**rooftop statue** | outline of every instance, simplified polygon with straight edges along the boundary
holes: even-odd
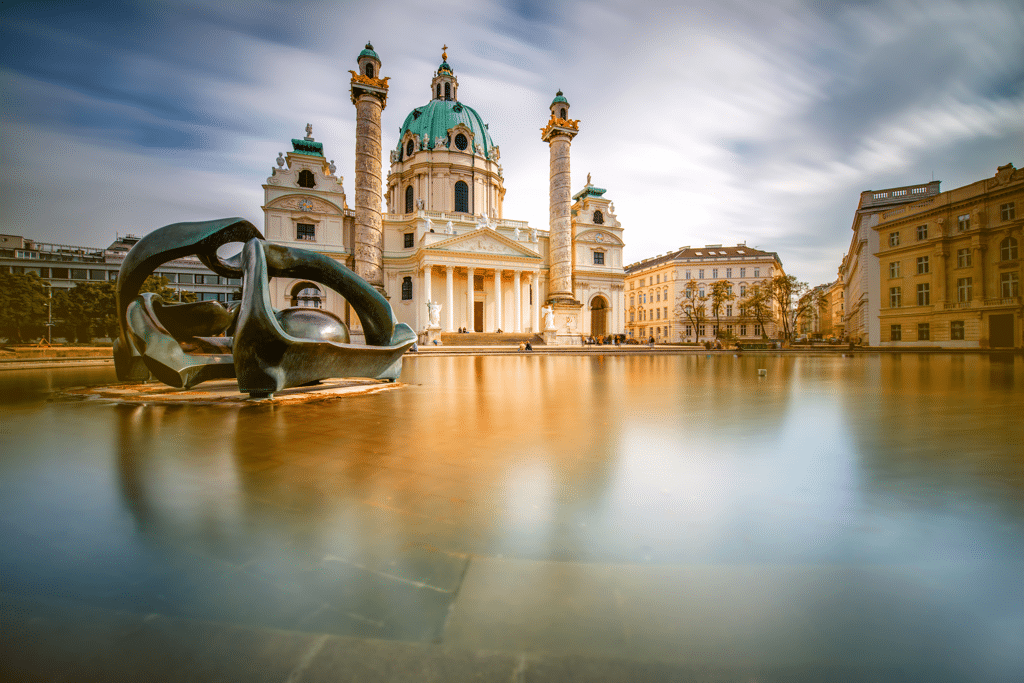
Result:
[[[370,285],[336,261],[315,252],[266,243],[254,225],[239,217],[212,221],[170,224],[145,236],[127,254],[119,272],[116,291],[119,334],[114,346],[115,367],[121,381],[144,381],[150,374],[171,387],[188,388],[214,378],[237,378],[239,390],[255,398],[268,398],[279,390],[333,377],[369,377],[394,381],[401,373],[401,357],[417,338],[410,326],[397,322],[388,301]],[[219,302],[170,303],[151,293],[137,295],[144,279],[163,263],[193,254],[219,276],[242,279],[242,301],[226,307]],[[367,345],[351,344],[346,324],[329,312],[301,307],[273,309],[268,284],[272,277],[302,278],[326,285],[346,298],[361,321]],[[235,241],[245,244],[240,253],[228,259],[217,255],[218,248]]]

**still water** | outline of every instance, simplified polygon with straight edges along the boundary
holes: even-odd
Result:
[[[51,399],[58,388],[114,381],[109,367],[0,372],[0,591],[116,610],[303,631],[441,643],[460,648],[509,652],[549,651],[718,665],[798,666],[829,661],[887,667],[931,680],[1013,680],[1024,666],[1024,358],[972,355],[694,355],[414,357],[407,360],[400,389],[326,403],[282,406],[132,406]]]

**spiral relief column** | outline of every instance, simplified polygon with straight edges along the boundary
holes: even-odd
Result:
[[[358,58],[359,72],[351,71],[351,99],[356,108],[355,191],[355,273],[383,293],[383,242],[381,208],[382,174],[381,151],[381,115],[386,103],[388,89],[387,78],[379,78],[380,60],[369,42]]]
[[[582,304],[575,299],[573,288],[573,231],[571,215],[571,192],[570,151],[571,141],[578,132],[578,120],[568,119],[569,103],[559,90],[550,106],[551,116],[548,123],[542,130],[542,140],[548,142],[550,151],[550,174],[549,197],[550,214],[549,257],[549,288],[547,302],[555,314],[557,331],[545,331],[545,342],[567,344],[578,343],[578,332],[581,324]]]
[[[560,90],[551,105],[551,117],[546,127],[542,130],[542,139],[550,145],[550,179],[549,194],[550,216],[550,280],[548,301],[552,303],[561,302],[575,302],[573,291],[572,272],[571,182],[570,165],[570,146],[572,140],[578,132],[578,121],[567,119],[569,105]]]

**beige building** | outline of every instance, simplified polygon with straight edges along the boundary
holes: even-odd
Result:
[[[851,243],[840,267],[839,278],[844,282],[845,306],[845,332],[851,341],[875,347],[880,341],[879,313],[882,298],[879,288],[879,263],[876,255],[879,249],[878,234],[874,229],[883,214],[897,207],[935,196],[939,193],[940,180],[925,184],[862,192],[853,221]]]
[[[719,319],[722,329],[740,339],[759,340],[763,333],[770,337],[776,337],[776,322],[769,323],[763,331],[756,321],[741,315],[740,301],[747,293],[748,287],[784,273],[781,261],[776,253],[763,251],[740,244],[735,246],[709,245],[702,247],[686,247],[629,265],[625,270],[627,320],[625,324],[627,337],[645,341],[653,336],[658,342],[707,341],[716,338],[715,319],[707,303],[707,323],[697,328],[680,313],[684,305],[686,284],[692,279],[706,294],[714,281],[725,280],[731,284],[735,299],[724,304]]]
[[[872,230],[878,235],[879,290],[882,294],[879,322],[882,346],[929,346],[983,348],[1021,348],[1024,310],[1021,295],[1021,251],[1024,239],[1024,172],[1009,164],[999,167],[994,177],[882,212]]]
[[[542,228],[503,216],[505,191],[500,151],[481,115],[460,99],[459,84],[446,55],[429,83],[429,100],[404,116],[396,147],[390,151],[388,175],[383,179],[380,128],[389,85],[378,56],[369,44],[358,57],[359,72],[352,72],[352,99],[357,111],[356,142],[355,207],[349,207],[342,180],[307,126],[307,136],[292,140],[293,151],[281,156],[263,188],[266,237],[273,241],[318,251],[344,263],[387,295],[397,318],[423,335],[460,330],[536,334],[547,332],[559,343],[579,343],[581,335],[622,333],[625,327],[623,248],[623,229],[604,190],[589,182],[570,198],[570,146],[580,129],[579,121],[568,118],[569,102],[559,91],[546,112],[538,112],[538,127],[546,121],[540,142],[548,145],[551,158],[551,225]],[[339,295],[304,280],[273,280],[274,306],[319,305],[338,314],[351,326],[355,339],[361,336],[359,324]],[[541,310],[546,304],[555,310],[546,321]],[[386,198],[386,211],[381,212],[381,195]]]
[[[827,295],[828,306],[829,310],[828,314],[831,321],[831,334],[838,338],[843,338],[845,335],[845,287],[840,273],[840,277],[832,284],[828,290]]]

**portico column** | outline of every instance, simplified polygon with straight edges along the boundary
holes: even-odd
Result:
[[[446,297],[445,306],[447,307],[445,332],[454,332],[454,282],[453,284],[454,268],[451,266],[446,266]]]
[[[537,332],[536,328],[532,326],[533,317],[532,312],[534,304],[534,299],[528,296],[527,299],[527,308],[524,320],[524,323],[531,326],[531,332],[535,333]],[[533,273],[528,272],[526,275],[526,282],[531,291],[534,291],[534,297],[537,295],[533,289],[534,281]]]
[[[421,303],[420,308],[424,308],[428,304],[432,302],[432,265],[423,265],[423,275],[424,285],[423,289],[425,301]],[[429,325],[429,316],[426,323]]]
[[[502,271],[495,267],[494,274],[495,304],[494,329],[495,332],[501,328],[502,318],[502,302],[501,279]]]
[[[533,332],[537,334],[541,332],[540,321],[540,304],[541,300],[540,285],[540,275],[539,271],[535,271],[531,276],[531,280],[533,284],[533,302],[531,307],[532,311],[531,315],[532,319]]]
[[[467,318],[466,329],[470,332],[475,332],[474,309],[474,303],[475,299],[474,292],[475,269],[470,266],[467,270]]]
[[[522,333],[522,304],[520,271],[516,269],[513,273],[514,309],[514,324],[513,329],[515,333]]]

